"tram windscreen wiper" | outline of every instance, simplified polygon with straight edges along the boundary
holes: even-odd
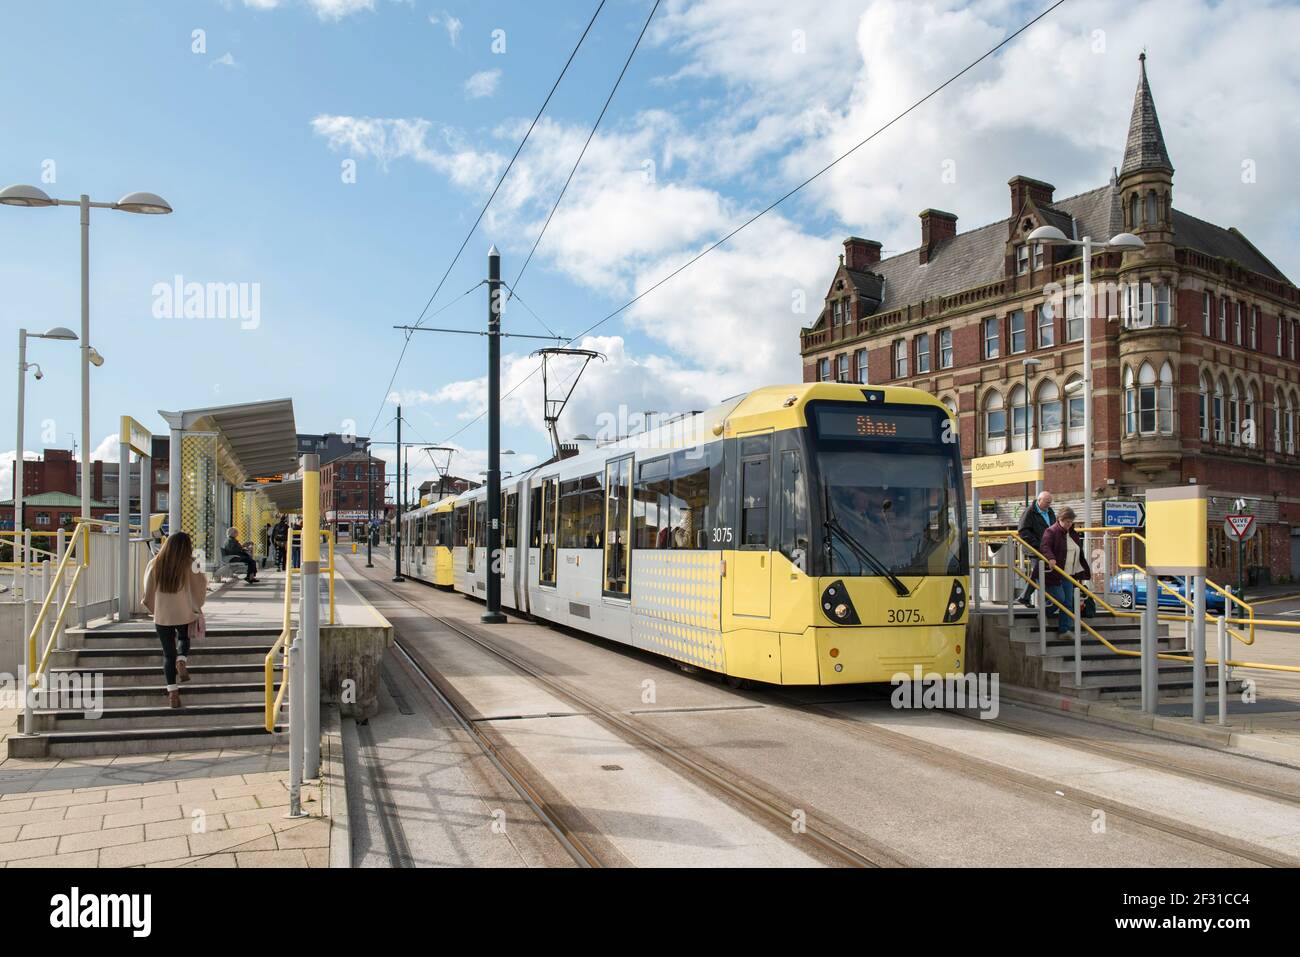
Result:
[[[839,522],[832,512],[829,495],[827,492],[824,496],[825,504],[825,526],[829,543],[830,533],[834,532],[862,563],[864,563],[889,580],[900,597],[908,597],[910,592],[902,580],[868,549],[855,539]]]

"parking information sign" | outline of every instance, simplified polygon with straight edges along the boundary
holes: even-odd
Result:
[[[1143,526],[1145,519],[1145,510],[1140,502],[1132,501],[1106,501],[1103,508],[1103,524],[1107,527],[1138,528]]]
[[[1247,541],[1253,538],[1256,531],[1255,516],[1247,514],[1234,514],[1226,516],[1224,525],[1225,533],[1230,540],[1236,542]]]

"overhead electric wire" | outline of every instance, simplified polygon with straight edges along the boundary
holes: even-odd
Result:
[[[550,211],[510,289],[510,297],[514,298],[514,292],[539,245],[597,131],[662,0],[656,0],[607,97]]]
[[[456,264],[528,140],[605,4],[606,0],[600,0],[596,9],[519,144],[488,198],[417,319],[415,325],[419,326]],[[371,428],[381,415],[404,358],[405,352],[410,342],[410,334],[407,332],[388,386]]]
[[[858,150],[904,118],[1064,4],[1067,0],[1057,0],[982,54],[843,153],[683,264],[569,340],[571,345],[623,312],[658,288],[662,286],[829,171]],[[539,364],[526,376],[504,393],[502,399],[509,396],[540,371]],[[486,412],[481,412],[443,441],[449,441],[483,418]]]

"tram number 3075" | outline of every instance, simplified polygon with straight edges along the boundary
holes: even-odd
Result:
[[[923,616],[921,612],[915,609],[890,609],[888,612],[888,622],[892,624],[918,624],[923,622]]]
[[[713,530],[713,543],[729,543],[733,541],[733,531],[731,527],[715,527]]]

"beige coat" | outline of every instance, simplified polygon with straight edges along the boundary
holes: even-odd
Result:
[[[205,573],[191,572],[188,591],[184,590],[173,593],[160,592],[152,575],[156,559],[150,561],[145,570],[143,604],[149,609],[157,625],[170,626],[192,623],[196,620],[206,598],[207,579]]]

